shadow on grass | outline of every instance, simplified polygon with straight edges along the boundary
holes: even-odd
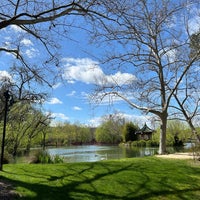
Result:
[[[67,199],[65,200],[78,199],[111,200],[125,199],[127,200],[156,199],[156,197],[167,197],[164,199],[172,199],[171,196],[175,199],[191,199],[191,195],[197,200],[200,196],[200,191],[199,182],[191,186],[187,184],[187,175],[176,178],[171,177],[169,171],[164,167],[159,171],[154,170],[135,163],[130,163],[130,162],[123,164],[107,162],[100,162],[96,163],[85,164],[83,167],[74,167],[74,165],[63,165],[64,167],[60,168],[56,168],[57,172],[55,174],[47,175],[49,173],[41,172],[32,172],[24,167],[21,170],[21,175],[26,173],[26,176],[31,178],[40,179],[40,181],[36,183],[25,182],[18,180],[12,180],[3,176],[2,178],[10,182],[15,186],[30,191],[33,195],[21,197],[20,199],[32,199],[34,200],[39,199],[43,200],[46,199],[50,200]],[[174,187],[179,183],[172,184],[173,181],[181,181],[185,182],[185,187]],[[12,172],[15,176],[20,174]],[[4,171],[4,173],[9,173],[11,172]]]

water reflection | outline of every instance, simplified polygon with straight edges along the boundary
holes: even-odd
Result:
[[[73,146],[58,148],[52,148],[48,149],[48,152],[52,155],[59,155],[64,158],[65,163],[66,162],[93,162],[102,160],[119,159],[123,158],[140,157],[153,155],[157,152],[158,148],[140,148],[132,147],[134,148],[129,147],[109,146],[87,145],[83,145],[81,146]]]

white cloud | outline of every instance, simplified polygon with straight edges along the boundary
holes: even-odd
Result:
[[[145,123],[149,123],[150,117],[151,116],[139,115],[134,115],[123,113],[120,114],[128,121],[131,121],[136,124],[137,124],[141,127],[144,126]]]
[[[125,101],[119,96],[115,94],[109,93],[111,94],[107,94],[103,92],[97,92],[99,93],[95,93],[91,95],[90,94],[86,94],[85,93],[84,98],[90,100],[93,104],[102,105],[112,105],[114,103],[120,103]],[[119,92],[119,95],[121,95],[125,98],[129,100],[129,101],[134,100],[134,96],[136,95],[137,97],[136,93],[132,92],[123,91],[123,94]]]
[[[55,89],[59,88],[62,84],[63,83],[57,83],[53,85],[52,88]]]
[[[4,39],[8,41],[12,41],[12,38],[9,36],[5,36]]]
[[[76,93],[76,91],[71,91],[71,92],[66,95],[68,96],[74,96]]]
[[[98,127],[102,122],[102,118],[100,117],[95,117],[95,118],[88,120],[88,125],[92,127]]]
[[[37,56],[39,54],[38,50],[34,48],[29,48],[31,49],[27,49],[25,52],[25,53],[29,58],[33,58]]]
[[[9,41],[5,41],[4,45],[5,43],[5,48],[10,46],[10,42]]]
[[[192,34],[199,32],[200,28],[200,22],[199,24],[200,18],[200,11],[198,7],[194,6],[194,4],[191,4],[189,7],[188,11],[190,12],[189,15],[190,13],[190,18],[188,22],[188,25],[189,33]]]
[[[58,113],[52,112],[54,113],[50,112],[46,112],[47,116],[48,115],[50,114],[52,118],[50,125],[53,127],[58,125],[59,124],[64,121],[68,121],[69,119],[69,117],[62,113]]]
[[[127,73],[122,73],[118,71],[117,73],[109,75],[104,74],[104,73],[100,67],[98,62],[95,61],[88,58],[77,58],[79,59],[71,58],[64,58],[63,60],[65,68],[65,70],[63,76],[69,83],[74,83],[75,81],[79,81],[83,82],[87,84],[110,85],[115,84],[117,83],[119,85],[128,84],[137,79],[134,75]]]
[[[60,113],[53,113],[50,115],[54,118],[63,120],[67,120],[70,118],[65,115],[66,114]]]
[[[10,27],[12,31],[13,31],[17,33],[26,32],[18,26],[16,25],[11,25]]]
[[[90,98],[90,94],[85,92],[81,92],[81,96],[84,96],[82,97],[86,99]]]
[[[33,44],[31,40],[25,38],[21,40],[21,44],[25,45],[26,46],[32,46]]]
[[[4,70],[5,71],[0,71],[0,81],[4,81],[7,80],[12,81],[12,77],[11,76],[8,72]]]
[[[61,104],[64,103],[57,98],[51,98],[49,102],[47,103],[50,104]]]
[[[83,109],[77,106],[75,106],[74,105],[73,110],[79,111]]]
[[[177,50],[176,49],[164,48],[166,49],[162,49],[160,52],[160,56],[161,55],[163,54],[163,58],[171,63],[175,62],[177,59]]]
[[[122,85],[126,84],[125,85],[129,84],[135,80],[136,80],[136,77],[134,75],[127,73],[121,73],[119,70],[116,74],[112,75],[106,76],[109,83],[113,84],[114,82],[114,84],[117,83],[118,85]]]
[[[199,25],[200,17],[198,16],[195,17],[189,20],[189,28],[190,34],[192,34],[197,33],[200,29],[200,23]]]
[[[150,128],[154,129],[154,124],[151,123],[152,119],[152,116],[136,115],[133,114],[133,115],[125,113],[122,113],[120,112],[118,113],[120,117],[125,119],[126,122],[132,121],[133,123],[137,125],[141,128],[143,127],[146,122],[147,124]],[[88,125],[91,126],[96,127],[100,125],[103,121],[102,119],[104,118],[101,117],[95,117],[92,119],[88,120]]]
[[[103,76],[103,74],[102,70],[98,67],[98,63],[92,60],[87,58],[79,59],[70,58],[66,58],[62,60],[65,62],[65,68],[64,77],[67,81],[72,83],[75,81],[81,81],[88,84],[95,83],[96,83],[96,80]]]

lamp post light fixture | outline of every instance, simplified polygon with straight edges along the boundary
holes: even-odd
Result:
[[[10,95],[8,90],[7,89],[4,93],[5,101],[4,116],[3,130],[2,141],[1,150],[0,165],[0,171],[2,171],[3,169],[4,151],[5,142],[6,128],[7,116],[9,101],[13,101],[9,98],[12,98],[12,96]]]

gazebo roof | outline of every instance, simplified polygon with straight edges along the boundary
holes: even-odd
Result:
[[[140,129],[135,133],[151,133],[154,131],[148,127],[146,123],[145,124],[141,129]]]

